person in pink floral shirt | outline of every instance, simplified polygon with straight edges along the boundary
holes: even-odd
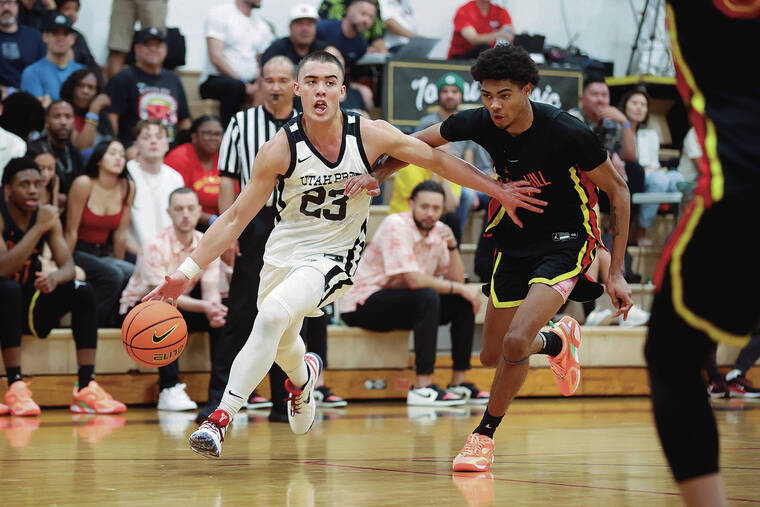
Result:
[[[159,231],[156,236],[143,243],[138,255],[135,270],[121,296],[119,312],[122,318],[148,293],[163,281],[165,276],[174,272],[184,259],[194,251],[203,234],[195,229],[200,218],[201,210],[197,194],[189,187],[180,187],[170,194],[168,212],[172,220],[172,225]],[[227,308],[222,302],[219,289],[220,271],[220,260],[216,259],[197,277],[189,290],[178,298],[177,305],[187,324],[189,332],[209,331],[212,352],[220,331],[226,320]],[[185,384],[179,382],[178,362],[159,368],[159,380],[160,386],[158,410],[194,410],[198,406],[190,399],[185,391]]]
[[[480,288],[464,284],[464,269],[454,234],[448,226],[439,221],[444,209],[444,191],[439,183],[428,180],[417,185],[411,193],[410,211],[390,215],[384,219],[362,257],[352,287],[340,300],[341,317],[349,325],[377,331],[409,329],[414,331],[416,362],[416,382],[407,395],[407,405],[430,406],[461,405],[468,401],[480,404],[488,403],[489,395],[465,380],[466,371],[470,368],[474,327],[474,317],[481,304]],[[450,323],[451,327],[453,366],[452,381],[446,391],[432,383],[436,351],[438,325]]]

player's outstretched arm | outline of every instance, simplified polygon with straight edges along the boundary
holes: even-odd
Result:
[[[281,130],[274,138],[263,145],[256,156],[249,181],[233,204],[217,219],[207,231],[190,257],[197,267],[203,269],[214,259],[220,256],[241,233],[263,206],[271,194],[278,177],[286,172],[290,161],[290,152],[285,132]],[[191,280],[179,269],[142,299],[145,301],[153,299],[171,299],[174,304],[190,285]]]
[[[362,135],[365,148],[370,145],[378,155],[385,153],[394,158],[426,168],[461,186],[485,193],[499,200],[514,223],[522,228],[522,223],[517,216],[516,209],[523,208],[536,213],[544,212],[539,206],[546,206],[546,202],[532,196],[541,192],[525,181],[517,181],[503,184],[484,174],[468,163],[434,148],[417,138],[405,135],[386,122],[379,120],[373,122],[362,123]]]
[[[630,213],[630,195],[627,186],[608,158],[605,162],[587,173],[593,183],[608,195],[610,202],[610,222],[612,237],[611,259],[606,289],[614,305],[618,310],[615,316],[623,314],[627,317],[627,313],[633,305],[632,294],[624,278],[624,257],[627,245],[629,217]]]

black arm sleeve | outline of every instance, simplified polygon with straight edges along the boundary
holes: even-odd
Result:
[[[451,142],[466,140],[472,140],[478,142],[475,136],[484,131],[484,126],[488,126],[491,122],[486,108],[479,108],[462,111],[455,114],[443,121],[440,128],[440,132],[443,138]]]

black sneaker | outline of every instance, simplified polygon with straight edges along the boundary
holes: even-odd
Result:
[[[721,380],[720,382],[716,381],[711,382],[707,389],[709,394],[711,398],[726,398],[726,399],[731,397],[731,392],[728,386],[725,382]]]
[[[750,381],[743,375],[741,375],[736,377],[727,383],[730,396],[734,396],[746,398],[760,398],[760,389],[754,387]]]
[[[325,386],[315,388],[313,395],[318,407],[343,407],[347,405],[346,400],[332,393],[329,387]]]

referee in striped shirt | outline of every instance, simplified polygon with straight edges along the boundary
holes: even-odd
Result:
[[[254,159],[265,142],[269,141],[284,124],[297,114],[293,107],[295,71],[293,63],[285,57],[272,57],[263,68],[260,82],[265,96],[263,104],[237,113],[231,120],[224,135],[220,149],[218,167],[221,180],[218,205],[220,214],[230,207],[237,196],[236,185],[239,181],[241,191],[249,180]],[[205,419],[216,407],[220,401],[227,382],[232,362],[248,338],[257,312],[256,300],[265,244],[274,226],[274,201],[271,197],[268,202],[254,218],[239,237],[237,247],[233,246],[222,256],[235,263],[229,293],[229,310],[227,322],[212,358],[212,369],[209,387],[209,401],[200,411],[197,419]],[[277,413],[282,414],[287,422],[284,399],[286,395],[283,385],[286,377],[280,368],[275,364],[270,372],[270,382],[272,386],[273,411],[269,419],[277,419]]]

